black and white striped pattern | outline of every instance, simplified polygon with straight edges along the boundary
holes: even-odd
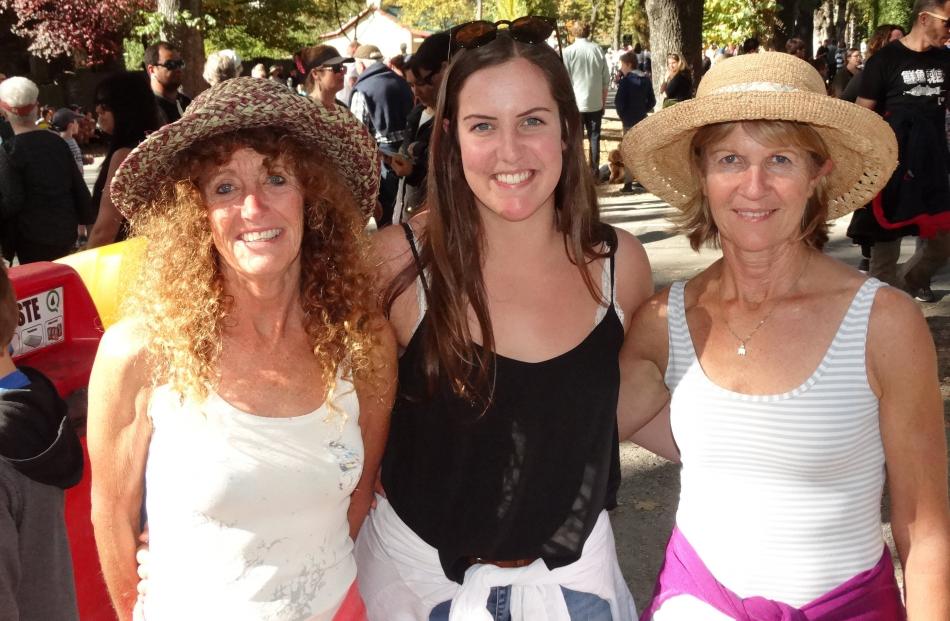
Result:
[[[682,486],[677,518],[678,526],[718,580],[741,597],[762,596],[799,607],[879,562],[883,543],[880,502],[884,478],[884,455],[878,420],[878,401],[867,381],[865,350],[869,313],[880,282],[871,278],[860,287],[821,363],[809,379],[792,391],[775,395],[747,395],[726,390],[709,380],[698,363],[684,314],[684,282],[673,284],[668,305],[670,357],[665,379],[672,393],[671,415],[674,435],[682,453]]]

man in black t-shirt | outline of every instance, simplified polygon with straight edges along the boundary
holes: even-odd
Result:
[[[871,255],[870,274],[890,284],[903,287],[922,301],[935,301],[929,285],[933,274],[945,264],[950,250],[950,189],[947,178],[950,162],[944,125],[947,106],[947,80],[950,75],[950,52],[944,46],[950,36],[950,0],[916,0],[912,16],[912,28],[909,34],[883,48],[869,59],[864,70],[857,103],[880,113],[888,120],[898,137],[900,165],[888,185],[872,204],[875,217],[884,232],[906,226],[916,226],[920,234],[917,251],[904,267],[902,279],[897,270],[901,240],[875,242]]]
[[[162,41],[148,47],[145,51],[144,60],[147,73],[150,79],[150,83],[161,113],[163,125],[178,120],[186,107],[190,104],[191,99],[179,91],[183,78],[183,71],[185,64],[178,49],[169,43]]]

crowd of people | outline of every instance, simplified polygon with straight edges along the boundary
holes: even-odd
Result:
[[[950,0],[917,0],[908,34],[878,48],[851,80],[860,80],[856,103],[829,96],[826,76],[796,53],[750,52],[713,63],[694,89],[678,54],[667,59],[664,106],[658,111],[641,51],[622,54],[618,106],[625,132],[620,151],[629,177],[678,210],[673,222],[694,248],[718,247],[723,257],[692,278],[655,292],[648,256],[637,237],[601,222],[596,186],[597,142],[610,76],[604,53],[579,23],[571,46],[549,46],[558,24],[542,17],[464,23],[428,38],[405,62],[389,67],[375,45],[305,47],[293,58],[304,92],[288,86],[280,72],[240,78],[236,54],[213,54],[204,74],[216,83],[191,100],[181,94],[181,53],[164,42],[147,55],[146,72],[122,72],[101,81],[94,100],[109,149],[90,197],[68,141],[38,126],[36,85],[21,77],[0,82],[0,103],[15,132],[12,151],[0,163],[23,178],[0,189],[17,223],[14,248],[21,261],[68,251],[83,223],[94,245],[136,235],[149,240],[122,319],[104,332],[90,379],[87,439],[92,471],[92,519],[103,575],[119,620],[230,619],[288,621],[633,621],[639,614],[619,565],[610,517],[621,481],[619,442],[629,440],[682,465],[680,501],[653,597],[639,617],[645,621],[944,620],[950,617],[950,508],[943,412],[933,340],[919,307],[899,287],[918,290],[946,259],[948,152],[943,122],[950,65]],[[53,510],[83,470],[63,406],[41,373],[16,367],[7,348],[18,320],[15,292],[0,272],[0,618],[77,620],[62,511]],[[870,275],[825,255],[830,221],[863,209],[886,232],[921,236],[918,256],[898,274],[890,241],[872,240]],[[903,592],[881,529],[884,483]],[[23,216],[43,187],[47,220]],[[59,235],[44,242],[39,225]]]

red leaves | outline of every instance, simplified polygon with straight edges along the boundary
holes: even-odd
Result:
[[[0,11],[12,10],[18,18],[12,30],[18,35],[31,41],[29,50],[41,57],[50,58],[67,54],[77,50],[86,56],[88,64],[96,64],[112,59],[120,53],[122,40],[128,33],[138,11],[152,9],[155,0],[0,0]]]

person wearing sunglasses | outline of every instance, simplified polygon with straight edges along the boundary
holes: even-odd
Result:
[[[601,47],[588,39],[592,28],[585,22],[578,22],[573,26],[572,33],[576,40],[563,50],[564,62],[567,68],[589,143],[589,161],[592,171],[596,175],[600,165],[600,148],[599,143],[608,87],[610,80],[610,75],[605,57]]]
[[[336,107],[347,108],[336,96],[343,88],[344,78],[346,71],[345,64],[354,62],[353,58],[343,58],[334,47],[327,45],[318,45],[302,49],[294,57],[296,67],[303,77],[304,90],[311,99],[329,109]]]
[[[424,208],[426,193],[429,148],[438,94],[443,74],[447,64],[451,36],[448,30],[431,34],[405,64],[405,76],[418,102],[408,116],[406,137],[398,154],[389,158],[389,164],[399,177],[392,223],[407,222],[412,214]]]
[[[189,97],[180,92],[185,64],[178,49],[173,45],[164,41],[160,41],[146,48],[144,55],[145,68],[161,114],[162,125],[178,120],[191,101]]]
[[[607,508],[615,506],[619,472],[616,411],[619,382],[618,354],[629,317],[653,289],[649,262],[637,238],[600,223],[594,182],[584,157],[582,124],[567,69],[546,41],[553,31],[552,21],[532,17],[499,24],[476,22],[452,29],[453,60],[443,74],[430,145],[427,209],[400,227],[390,227],[374,235],[385,307],[401,350],[397,397],[381,474],[384,489],[356,544],[360,586],[371,621],[427,620],[632,621],[636,607],[619,569]]]
[[[868,233],[873,244],[869,274],[894,286],[902,287],[921,302],[934,302],[936,297],[930,287],[932,276],[946,263],[950,247],[950,162],[945,125],[950,67],[950,52],[944,46],[950,36],[950,0],[916,0],[912,14],[912,28],[907,35],[887,45],[867,60],[863,73],[856,103],[879,113],[886,119],[898,136],[900,165],[874,204],[872,211],[877,225]],[[901,235],[920,234],[916,252],[899,271],[898,265],[901,249]]]

